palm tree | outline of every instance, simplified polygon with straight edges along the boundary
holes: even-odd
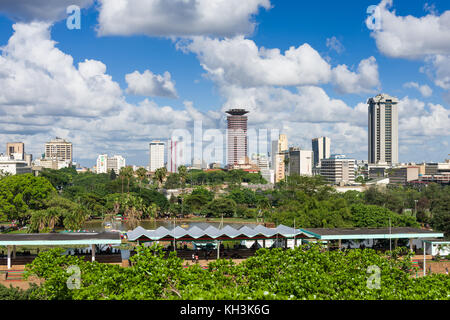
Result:
[[[152,203],[149,208],[149,214],[152,219],[155,219],[158,211],[158,206],[154,203]]]
[[[142,168],[138,168],[136,171],[137,176],[141,183],[141,185],[143,181],[147,176],[147,170],[145,168],[141,167]]]
[[[36,211],[33,211],[31,215],[29,232],[39,232],[45,229],[47,224],[47,216],[45,212],[45,210],[40,210]]]
[[[53,230],[56,224],[59,222],[60,218],[60,214],[56,208],[51,208],[46,211],[47,225],[50,230]]]
[[[125,179],[126,178],[128,183],[127,184],[127,191],[129,194],[129,190],[130,180],[131,179],[133,175],[133,171],[132,167],[124,167],[120,169],[119,177],[120,175],[123,183],[123,179]],[[122,194],[123,192],[123,187],[122,189]]]
[[[155,171],[155,177],[159,183],[160,187],[161,186],[167,174],[167,168],[163,167],[158,169]]]
[[[187,174],[187,170],[186,166],[182,165],[178,167],[178,172],[181,180],[182,186],[183,190],[185,185]]]

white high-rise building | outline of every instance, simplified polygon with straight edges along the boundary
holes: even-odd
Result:
[[[150,150],[150,159],[149,163],[150,171],[154,172],[158,169],[164,167],[164,142],[158,141],[153,141],[149,144]]]
[[[119,174],[120,173],[120,169],[126,166],[126,162],[124,158],[122,156],[118,155],[114,155],[113,157],[107,159],[107,170],[114,170],[116,174]]]
[[[314,154],[314,158],[313,163],[314,167],[319,167],[322,159],[329,158],[331,154],[330,153],[331,148],[330,147],[330,138],[326,137],[319,137],[321,138],[316,138],[312,139],[312,149]]]
[[[108,157],[107,153],[102,155],[99,155],[97,159],[96,172],[97,174],[110,172],[110,170],[114,170],[116,174],[120,174],[120,169],[126,166],[126,162],[124,158],[123,157],[119,155],[115,155],[112,157]]]
[[[302,150],[297,147],[291,147],[287,153],[289,161],[288,162],[288,166],[287,171],[290,175],[294,174],[312,176],[313,160],[313,151],[307,150]]]
[[[385,94],[380,94],[375,97],[368,100],[368,162],[373,164],[384,163],[393,165],[398,163],[398,99]]]
[[[98,174],[102,173],[106,173],[108,172],[107,167],[107,161],[108,155],[106,154],[102,154],[104,155],[99,155],[97,159],[96,169],[96,173]]]

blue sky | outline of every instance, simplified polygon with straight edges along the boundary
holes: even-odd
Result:
[[[0,64],[0,106],[0,144],[5,145],[7,141],[25,141],[27,151],[37,156],[43,152],[44,143],[58,134],[74,143],[74,159],[86,166],[93,166],[99,153],[122,154],[127,160],[127,164],[148,165],[148,143],[154,139],[167,139],[175,129],[192,130],[193,120],[202,120],[204,129],[224,129],[223,111],[230,107],[245,107],[250,110],[249,125],[258,128],[276,129],[288,134],[289,144],[311,150],[311,138],[326,135],[332,139],[332,153],[343,153],[361,160],[367,159],[367,99],[383,91],[400,99],[400,161],[443,161],[449,153],[450,53],[450,4],[446,1],[399,0],[367,1],[292,1],[270,0],[229,1],[215,0],[220,10],[214,11],[206,0],[188,1],[181,7],[180,0],[127,0],[127,8],[117,7],[117,1],[97,0],[49,1],[7,0],[0,4],[0,43],[2,54]],[[66,25],[66,7],[70,4],[81,5],[81,30],[69,30]],[[367,8],[372,5],[380,5],[381,30],[371,30],[366,26]]]

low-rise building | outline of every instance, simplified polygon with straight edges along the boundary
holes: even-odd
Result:
[[[403,185],[409,182],[414,180],[418,180],[419,176],[419,167],[415,166],[409,166],[407,167],[393,168],[389,176],[390,182],[392,184],[403,184]]]
[[[348,158],[344,155],[332,155],[331,157],[326,159],[322,159],[321,163],[321,167],[320,174],[324,177],[326,181],[332,184],[350,184],[354,183],[355,179],[355,159]]]
[[[36,159],[33,163],[33,167],[41,167],[43,168],[57,170],[70,167],[72,163],[68,160],[64,160],[60,158],[44,158],[40,159]]]
[[[24,160],[17,160],[13,158],[15,157],[9,156],[4,156],[2,153],[0,156],[0,175],[10,174],[11,175],[21,174],[32,173],[32,171],[31,166],[28,166],[26,161]]]

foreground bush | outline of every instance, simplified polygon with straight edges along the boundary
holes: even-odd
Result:
[[[411,263],[408,255],[398,260],[398,251],[389,259],[370,249],[324,252],[317,245],[310,248],[302,247],[291,250],[273,249],[275,250],[261,249],[254,256],[236,266],[231,260],[220,260],[209,263],[209,270],[204,270],[197,265],[185,268],[181,259],[177,258],[173,252],[166,259],[160,247],[142,247],[137,248],[137,254],[131,258],[132,266],[128,268],[94,262],[85,262],[78,258],[61,255],[62,251],[57,249],[41,253],[27,268],[27,274],[38,276],[46,281],[30,295],[32,299],[212,299],[327,299],[336,300],[361,299],[450,299],[450,275],[433,275],[417,279],[410,277]],[[73,275],[67,272],[67,268],[74,265],[79,267],[81,280],[79,289],[69,289],[67,283]],[[379,268],[380,280],[379,289],[376,288],[375,273],[367,272],[370,266]]]

